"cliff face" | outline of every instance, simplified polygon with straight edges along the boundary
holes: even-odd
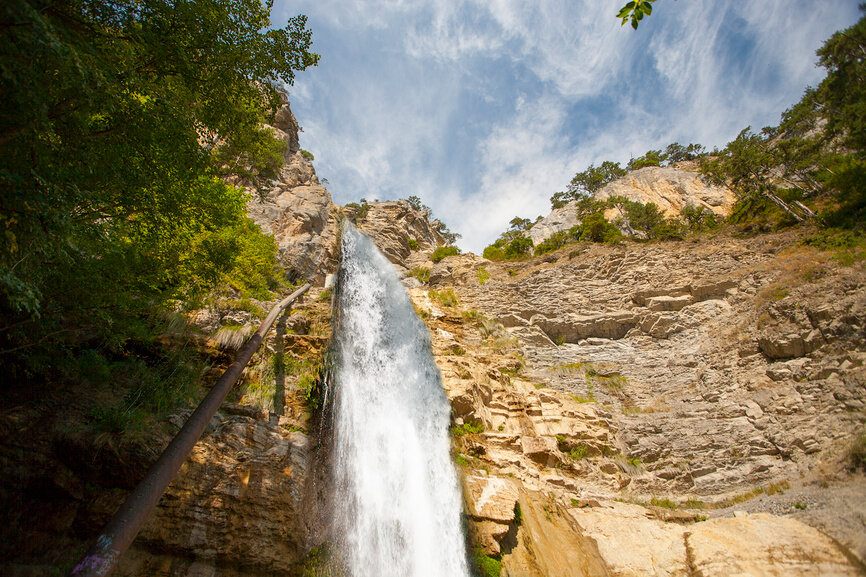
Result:
[[[690,241],[620,246],[573,245],[530,261],[495,263],[470,255],[448,257],[430,270],[430,286],[410,290],[419,309],[427,310],[437,356],[457,423],[480,425],[484,432],[461,435],[456,442],[465,464],[471,526],[489,554],[501,554],[509,575],[729,575],[741,570],[757,575],[858,574],[859,570],[825,532],[863,559],[866,485],[861,474],[849,474],[844,456],[863,426],[866,403],[866,333],[864,327],[866,273],[862,266],[841,267],[826,253],[801,246],[794,232],[739,240],[721,235]],[[480,494],[502,496],[498,512],[477,511]],[[460,305],[447,307],[438,296],[451,290]],[[512,510],[518,501],[523,515],[519,523]]]
[[[320,183],[313,166],[302,154],[298,138],[298,124],[287,103],[277,113],[273,129],[275,135],[286,144],[285,162],[278,179],[269,191],[252,189],[252,197],[247,206],[249,215],[265,232],[273,235],[278,245],[281,264],[301,278],[320,284],[336,264],[337,211],[326,188]]]
[[[629,172],[626,176],[609,183],[595,193],[594,198],[601,201],[614,197],[621,197],[644,204],[654,203],[666,217],[678,217],[685,207],[697,208],[712,212],[721,217],[729,215],[736,200],[735,195],[728,189],[708,185],[702,181],[698,173],[692,171],[694,163],[682,163],[677,167],[648,167]],[[534,225],[529,231],[529,235],[536,246],[557,232],[566,230],[581,223],[574,201],[560,208],[555,209],[545,218]],[[612,222],[623,215],[614,207],[605,211],[605,217]]]
[[[435,224],[427,219],[427,212],[414,209],[404,200],[370,203],[364,218],[357,220],[357,227],[373,239],[379,248],[394,265],[404,268],[410,268],[419,262],[426,263],[426,257],[418,258],[419,255],[424,255],[446,243]]]

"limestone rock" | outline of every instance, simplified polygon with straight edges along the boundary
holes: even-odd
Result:
[[[212,573],[215,565],[229,565],[272,574],[289,574],[301,562],[306,552],[303,538],[309,506],[306,500],[306,481],[309,477],[312,454],[307,436],[239,414],[245,411],[230,406],[232,414],[224,419],[214,432],[199,442],[160,502],[160,506],[141,531],[132,554],[123,557],[116,574],[123,576],[156,575],[194,574],[195,565]],[[219,575],[244,575],[240,572],[219,572]]]
[[[529,231],[529,235],[532,240],[534,245],[536,246],[556,233],[562,231],[566,231],[575,226],[579,225],[580,221],[572,205],[568,205],[559,208],[553,209],[549,215],[533,225]]]
[[[429,253],[439,246],[446,244],[434,221],[429,221],[427,212],[413,209],[406,200],[374,202],[368,204],[369,208],[365,217],[357,221],[357,227],[371,238],[391,262],[410,269],[409,262],[414,250],[410,247],[410,239],[417,243],[417,250]]]
[[[645,204],[652,203],[656,204],[664,215],[670,217],[678,217],[683,209],[688,206],[697,207],[711,211],[721,217],[726,217],[731,211],[736,200],[735,196],[730,190],[709,185],[702,181],[699,174],[672,167],[646,167],[629,173],[625,176],[608,184],[594,194],[596,200],[605,200],[611,197],[622,197]],[[530,229],[529,235],[536,246],[556,233],[567,230],[580,223],[575,204],[571,202],[564,206],[554,210]],[[622,215],[614,208],[606,211],[605,216],[608,220],[613,221]]]
[[[465,480],[470,515],[480,520],[487,520],[507,524],[513,521],[515,517],[515,505],[518,500],[518,491],[508,479],[496,477],[469,476]]]
[[[597,200],[604,200],[611,197],[620,196],[645,204],[655,203],[666,216],[677,217],[685,206],[693,206],[703,208],[723,217],[729,214],[736,200],[735,196],[730,190],[709,185],[702,181],[699,174],[670,167],[646,167],[629,173],[625,176],[606,185],[594,195]]]
[[[696,574],[708,577],[738,575],[748,575],[774,577],[789,577],[830,575],[847,576],[863,575],[862,569],[855,566],[846,558],[840,546],[827,536],[793,519],[773,517],[764,513],[730,518],[713,519],[696,525],[685,534],[685,542],[691,567]]]

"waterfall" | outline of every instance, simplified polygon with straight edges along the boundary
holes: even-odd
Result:
[[[450,458],[448,430],[450,409],[433,356],[429,337],[393,267],[371,241],[347,222],[342,233],[342,264],[337,331],[334,412],[334,499],[336,544],[352,577],[468,577],[468,572],[461,521],[461,498],[456,473]]]

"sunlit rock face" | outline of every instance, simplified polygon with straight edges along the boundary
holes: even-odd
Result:
[[[438,221],[429,221],[427,211],[413,209],[406,200],[370,203],[365,217],[357,221],[358,229],[368,235],[391,262],[405,268],[412,262],[418,261],[417,255],[427,253],[446,243],[438,229]]]
[[[625,176],[606,185],[594,195],[597,200],[605,200],[611,197],[624,197],[644,204],[655,203],[666,216],[675,217],[687,206],[702,208],[723,217],[729,214],[736,200],[735,196],[730,190],[706,184],[698,173],[686,171],[672,167],[646,167],[629,173]]]
[[[468,527],[486,555],[500,555],[509,575],[727,575],[740,573],[759,575],[858,574],[846,555],[866,556],[862,519],[866,512],[866,486],[861,473],[850,472],[845,455],[862,429],[866,395],[866,272],[861,266],[842,266],[828,254],[801,245],[797,232],[738,239],[723,235],[680,242],[570,245],[555,252],[524,261],[492,262],[469,255],[448,257],[433,267],[428,285],[409,288],[416,305],[427,320],[455,424],[470,428],[456,439],[466,486]],[[522,515],[508,515],[508,505],[517,502]],[[450,290],[456,297],[456,306],[440,297]]]
[[[698,173],[674,167],[646,167],[629,173],[625,176],[607,184],[594,195],[595,200],[606,200],[612,197],[624,197],[631,201],[647,204],[654,203],[666,217],[677,217],[685,207],[692,207],[710,211],[720,217],[725,217],[729,215],[736,200],[735,196],[729,189],[710,185],[704,182]],[[556,233],[567,230],[580,223],[575,203],[571,202],[560,208],[554,210],[546,217],[534,225],[528,233],[536,246]],[[605,211],[605,217],[612,222],[624,216],[615,207]]]
[[[275,136],[286,143],[285,164],[280,170],[279,177],[269,189],[252,189],[247,208],[250,217],[267,233],[273,235],[278,245],[280,262],[298,277],[320,284],[336,265],[337,210],[327,189],[319,181],[312,163],[305,158],[300,148],[298,136],[298,124],[289,107],[286,103],[276,114],[273,129]]]

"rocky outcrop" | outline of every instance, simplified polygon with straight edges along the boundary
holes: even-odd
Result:
[[[356,219],[357,227],[371,238],[392,263],[407,268],[410,260],[417,262],[419,258],[412,259],[413,253],[421,252],[428,254],[438,247],[447,244],[439,231],[436,221],[430,221],[426,210],[417,210],[404,200],[368,203],[364,217]]]
[[[434,346],[456,424],[472,423],[477,431],[455,439],[468,478],[488,478],[484,487],[500,487],[503,479],[517,491],[524,522],[477,514],[485,488],[466,490],[471,526],[486,554],[500,555],[507,575],[723,575],[740,573],[762,575],[860,574],[859,558],[865,557],[866,482],[846,469],[845,454],[864,422],[866,403],[866,334],[863,326],[866,273],[861,266],[841,267],[828,254],[799,244],[796,232],[741,240],[720,235],[696,241],[613,246],[575,245],[530,261],[495,263],[470,255],[448,257],[432,268],[428,287],[411,288],[410,293],[430,325]],[[440,297],[450,289],[457,296],[458,306]],[[579,550],[562,551],[562,542],[581,543]],[[567,563],[585,568],[581,572],[560,570]]]
[[[579,225],[581,221],[573,204],[570,203],[565,206],[553,209],[548,216],[535,223],[529,231],[529,235],[534,245],[536,246],[556,233],[562,231],[566,231],[575,226]]]
[[[626,176],[609,183],[593,195],[596,200],[606,200],[613,197],[621,197],[644,204],[654,203],[666,217],[678,217],[683,209],[688,206],[700,208],[712,212],[721,217],[725,217],[730,214],[736,200],[735,196],[729,189],[709,185],[702,181],[698,173],[672,167],[648,167],[629,172]],[[545,218],[534,224],[529,231],[529,235],[536,246],[556,233],[567,230],[580,223],[575,203],[571,202],[560,208],[555,209]],[[605,217],[612,222],[623,215],[615,208],[605,211]]]
[[[702,181],[698,173],[690,172],[671,167],[648,167],[629,172],[626,176],[609,183],[599,190],[594,196],[598,200],[605,200],[612,197],[622,197],[645,204],[654,203],[666,216],[677,217],[686,206],[702,208],[723,217],[729,215],[736,200],[735,195],[728,189],[709,185]]]
[[[320,183],[313,166],[301,153],[298,138],[298,124],[287,103],[286,104],[277,112],[272,130],[278,138],[286,143],[285,164],[281,167],[279,177],[268,189],[252,190],[252,197],[247,206],[248,214],[265,232],[274,236],[278,246],[280,263],[299,278],[322,284],[327,274],[333,271],[336,263],[337,211],[326,188]]]
[[[237,577],[258,574],[289,574],[297,570],[306,555],[305,526],[312,510],[305,491],[315,453],[306,434],[292,430],[288,419],[270,421],[260,410],[257,418],[241,415],[219,415],[212,424],[213,430],[200,441],[163,497],[159,508],[142,530],[132,551],[123,557],[116,574],[130,577],[140,575],[162,576],[204,574]]]

